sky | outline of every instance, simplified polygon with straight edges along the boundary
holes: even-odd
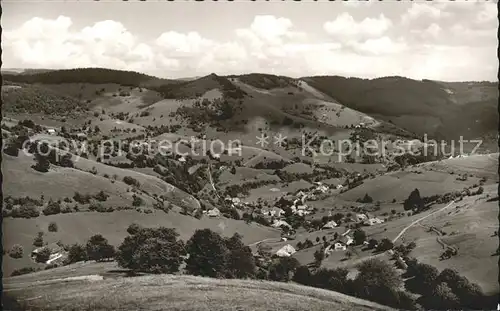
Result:
[[[136,1],[55,1],[3,0],[2,5],[2,68],[30,68],[61,69],[81,67],[99,67],[137,71],[165,78],[195,77],[213,73],[221,75],[258,72],[298,77],[318,75],[333,75],[368,78],[399,75],[415,79],[428,79],[448,81],[497,81],[498,66],[497,49],[497,3],[492,1],[402,1],[366,2],[354,1],[342,2],[242,1],[196,2]]]

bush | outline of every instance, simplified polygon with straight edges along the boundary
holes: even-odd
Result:
[[[177,272],[183,260],[182,255],[185,255],[184,247],[184,243],[178,239],[178,234],[175,229],[160,227],[158,228],[141,228],[134,234],[125,238],[125,239],[119,247],[116,259],[119,265],[124,268],[139,272],[156,273],[170,273]]]
[[[59,214],[61,211],[61,206],[59,202],[50,200],[46,208],[45,206],[45,208],[42,211],[44,215],[52,215]]]
[[[17,244],[14,244],[9,252],[9,256],[15,259],[18,259],[23,257],[23,248],[21,245]]]
[[[141,226],[135,223],[132,223],[127,229],[127,233],[131,235],[134,235],[138,233],[142,228]]]
[[[129,176],[125,176],[122,181],[128,185],[139,187],[140,185],[140,183],[134,178]]]
[[[17,276],[32,273],[38,271],[35,268],[31,267],[25,267],[23,268],[14,270],[11,274],[11,276]]]
[[[101,235],[100,234],[96,234],[89,239],[86,245],[87,256],[89,260],[94,260],[98,262],[108,259],[114,258],[115,254],[115,250],[113,246],[108,243],[108,240]]]
[[[101,202],[103,202],[107,200],[109,196],[105,192],[101,190],[101,191],[94,196],[95,199]]]
[[[28,203],[12,210],[11,215],[12,217],[19,218],[33,218],[37,217],[41,214],[40,213],[38,209],[35,205],[34,203]]]
[[[82,245],[75,243],[69,247],[68,254],[68,256],[66,260],[66,264],[69,264],[81,261],[85,261],[88,259],[85,247]]]
[[[133,196],[133,200],[132,205],[135,207],[140,206],[144,204],[144,200],[141,197],[134,194]]]
[[[56,232],[58,231],[58,227],[56,223],[55,222],[51,222],[48,226],[48,231],[51,232]]]
[[[81,204],[86,204],[90,203],[91,196],[87,194],[80,194],[79,192],[75,192],[73,199],[77,202]]]
[[[366,193],[364,197],[362,199],[358,199],[357,201],[363,203],[371,203],[373,202],[373,198]]]

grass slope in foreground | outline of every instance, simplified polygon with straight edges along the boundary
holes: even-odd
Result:
[[[198,311],[215,310],[219,311],[228,310],[276,310],[305,310],[309,311],[322,310],[393,310],[390,308],[335,292],[288,283],[248,280],[224,280],[190,276],[156,275],[128,278],[98,280],[94,281],[71,281],[65,280],[42,283],[38,285],[25,283],[26,287],[9,291],[8,280],[5,286],[6,294],[22,303],[21,309],[38,310],[140,310],[183,310]]]

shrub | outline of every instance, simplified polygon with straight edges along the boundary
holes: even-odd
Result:
[[[14,270],[11,274],[11,276],[17,276],[32,273],[38,271],[35,268],[31,267],[25,267],[23,268]]]
[[[41,214],[40,213],[38,209],[35,205],[34,203],[28,203],[12,210],[11,215],[12,217],[19,218],[33,218],[37,217]]]
[[[141,197],[134,194],[133,196],[133,200],[132,205],[135,207],[140,206],[144,204],[144,200]]]
[[[77,202],[81,204],[86,204],[90,203],[91,196],[87,194],[80,194],[79,192],[75,192],[73,199]]]
[[[128,185],[139,187],[140,185],[140,183],[134,178],[129,176],[125,176],[122,181]]]
[[[131,235],[134,235],[138,233],[142,228],[141,226],[135,223],[132,223],[127,229],[127,233]]]
[[[157,273],[170,273],[177,272],[183,260],[181,255],[184,255],[184,243],[178,239],[178,235],[175,229],[161,227],[157,228],[144,228],[140,229],[133,235],[126,237],[119,247],[116,259],[118,263],[121,267],[140,272]]]
[[[96,234],[89,239],[86,245],[86,249],[87,255],[89,260],[102,261],[106,259],[114,258],[115,254],[115,250],[113,246],[108,243],[108,240],[101,235],[100,234]]]
[[[18,259],[23,257],[23,248],[21,245],[17,244],[13,245],[9,252],[9,256],[15,259]]]
[[[51,222],[48,226],[48,231],[51,232],[56,232],[58,231],[58,227],[56,223],[55,222]]]
[[[43,210],[43,214],[47,216],[48,215],[52,215],[59,214],[61,211],[61,206],[59,202],[50,200],[48,204]]]
[[[103,202],[107,200],[109,196],[109,195],[105,193],[105,192],[101,190],[101,191],[94,196],[95,199],[101,202]]]

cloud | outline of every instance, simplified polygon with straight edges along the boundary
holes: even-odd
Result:
[[[377,18],[365,18],[360,22],[356,22],[350,14],[346,13],[339,14],[335,20],[326,22],[323,27],[327,33],[337,38],[345,40],[351,40],[372,38],[381,36],[392,26],[392,22],[381,13]]]
[[[372,78],[393,75],[442,80],[495,79],[498,66],[496,55],[496,28],[498,24],[496,17],[496,7],[491,5],[468,5],[469,11],[462,5],[457,6],[441,3],[413,3],[403,15],[376,15],[363,18],[355,18],[347,13],[342,13],[330,21],[317,21],[316,26],[323,27],[325,33],[313,34],[302,32],[290,19],[271,15],[257,15],[247,27],[234,30],[225,41],[203,36],[197,32],[181,32],[166,28],[153,35],[153,40],[145,40],[127,29],[121,22],[110,20],[100,21],[81,28],[74,27],[71,18],[63,16],[53,19],[32,18],[16,28],[4,29],[2,36],[4,67],[35,68],[107,67],[116,69],[133,70],[164,77],[198,76],[214,72],[221,74],[235,74],[253,72],[265,72],[298,77],[312,75],[331,74]]]

